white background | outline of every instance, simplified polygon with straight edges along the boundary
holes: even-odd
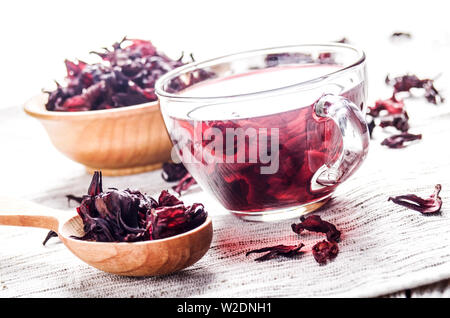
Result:
[[[429,68],[427,61],[443,57],[442,66],[448,68],[449,63],[444,58],[450,57],[450,23],[446,1],[325,1],[232,1],[134,1],[86,1],[0,1],[0,79],[1,107],[20,105],[31,96],[37,94],[44,87],[49,87],[54,79],[60,80],[65,74],[63,62],[65,58],[89,59],[89,51],[110,45],[124,36],[149,39],[161,50],[174,58],[178,57],[182,51],[193,53],[198,60],[243,50],[290,44],[335,41],[345,36],[354,44],[362,47],[368,54],[371,77],[382,81],[387,71],[396,72],[411,71],[433,76],[441,70]],[[395,31],[412,31],[415,42],[403,44],[397,53],[398,59],[391,50],[382,50],[389,40],[389,35]]]

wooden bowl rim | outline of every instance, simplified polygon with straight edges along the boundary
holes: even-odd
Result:
[[[208,215],[204,223],[197,227],[189,231],[173,236],[162,239],[133,242],[102,242],[81,240],[75,239],[65,235],[61,234],[60,229],[58,234],[64,238],[64,240],[68,240],[80,244],[86,243],[87,244],[94,244],[98,246],[101,245],[108,245],[112,244],[122,246],[129,246],[144,245],[149,244],[153,245],[166,242],[173,240],[180,239],[187,236],[194,234],[194,233],[204,231],[212,225],[212,218]],[[69,222],[74,218],[80,218],[80,215],[75,215],[67,220],[60,228],[61,229],[65,224]]]
[[[48,97],[48,93],[43,93],[34,96],[25,102],[23,106],[24,111],[29,115],[36,118],[51,120],[88,119],[97,119],[101,118],[135,115],[150,111],[154,112],[159,111],[159,100],[152,102],[129,106],[110,109],[100,110],[69,112],[49,111],[45,109],[45,104]]]

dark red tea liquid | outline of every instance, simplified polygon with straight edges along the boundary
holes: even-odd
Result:
[[[313,176],[323,165],[332,163],[338,159],[342,150],[342,139],[339,129],[333,121],[317,118],[313,112],[314,101],[303,99],[290,101],[296,105],[295,109],[279,112],[283,105],[271,104],[271,114],[247,117],[235,114],[239,111],[244,114],[258,112],[258,102],[244,103],[226,115],[217,110],[211,110],[209,118],[197,118],[194,114],[195,121],[188,116],[170,116],[170,129],[171,137],[180,155],[188,151],[194,156],[195,150],[202,146],[204,151],[210,140],[194,138],[194,132],[199,135],[212,127],[220,129],[224,141],[227,137],[226,128],[242,128],[245,132],[246,128],[266,129],[270,140],[272,128],[278,128],[279,147],[272,150],[271,156],[277,155],[279,159],[279,168],[274,174],[261,174],[261,167],[270,165],[259,162],[230,163],[226,161],[226,148],[225,144],[222,153],[222,163],[218,162],[209,163],[197,154],[197,162],[184,162],[185,166],[203,188],[217,198],[223,206],[232,211],[247,212],[259,212],[302,205],[317,201],[327,196],[333,191],[335,187],[327,187],[316,191],[312,185]],[[234,86],[242,87],[244,83],[256,83],[255,77],[266,71],[259,71],[254,73],[241,75],[237,84],[231,84],[236,80],[236,76],[202,85],[201,91],[227,89]],[[365,94],[363,82],[341,92],[340,95],[347,97],[362,109]],[[247,137],[244,147],[236,147],[236,151],[247,151],[252,145]],[[329,66],[317,65],[321,72],[329,72]],[[195,87],[189,89],[189,93],[195,96],[196,91]],[[207,156],[213,157],[217,154],[212,150]],[[185,113],[196,114],[190,109],[186,109]],[[320,98],[321,94],[317,93],[314,100]],[[271,149],[270,143],[266,148]],[[228,105],[221,105],[223,109]]]

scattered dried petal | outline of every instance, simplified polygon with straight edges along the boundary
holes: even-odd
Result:
[[[392,79],[389,78],[389,75],[387,75],[385,80],[386,84],[390,85],[394,87],[394,95],[399,92],[410,92],[411,89],[414,88],[424,89],[424,95],[428,102],[435,104],[439,102],[441,103],[445,100],[434,86],[434,79],[420,79],[415,75],[411,75],[407,74],[402,76],[396,77]]]
[[[400,114],[404,112],[404,102],[403,100],[399,100],[395,97],[395,93],[390,98],[383,100],[377,100],[374,106],[367,108],[369,109],[368,114],[372,116],[373,117],[378,117],[382,111],[386,111],[388,115],[389,114]]]
[[[327,261],[332,259],[336,257],[339,251],[339,250],[338,246],[336,242],[331,242],[324,240],[322,241],[317,243],[313,246],[312,251],[314,257],[316,261],[320,264],[325,264]]]
[[[291,257],[302,254],[301,248],[305,246],[301,243],[297,245],[279,245],[253,250],[246,253],[246,257],[247,256],[253,253],[260,253],[269,252],[260,257],[255,259],[255,261],[264,261],[272,259],[278,256]]]
[[[442,199],[438,196],[442,188],[441,184],[436,184],[434,193],[428,198],[426,199],[421,198],[416,195],[412,194],[402,195],[394,197],[391,197],[387,200],[394,202],[394,203],[425,214],[431,214],[439,212],[442,206]]]
[[[409,117],[406,111],[401,112],[403,113],[398,114],[388,115],[380,117],[380,121],[379,126],[383,128],[386,127],[391,126],[402,132],[406,132],[410,129],[409,122]]]
[[[305,230],[314,232],[325,233],[329,241],[334,242],[339,241],[341,233],[334,225],[326,221],[322,220],[320,216],[316,215],[311,215],[306,218],[302,216],[300,219],[302,223],[295,224],[295,223],[291,225],[292,229],[295,233],[300,234]]]
[[[390,148],[401,148],[405,147],[404,143],[422,139],[422,135],[420,134],[413,134],[405,132],[395,135],[391,136],[387,138],[382,141],[381,145],[384,145]]]

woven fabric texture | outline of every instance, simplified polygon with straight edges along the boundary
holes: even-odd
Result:
[[[244,222],[227,213],[197,188],[184,195],[185,203],[204,202],[213,218],[214,237],[211,249],[198,263],[178,273],[162,277],[130,278],[107,274],[90,267],[71,254],[58,239],[50,240],[45,248],[41,243],[47,231],[39,229],[0,227],[0,297],[239,297],[283,297],[380,296],[450,278],[450,161],[443,148],[446,142],[444,136],[449,134],[450,113],[443,106],[434,108],[421,100],[410,100],[411,131],[423,133],[423,140],[402,149],[389,149],[380,145],[384,132],[376,131],[367,160],[356,174],[337,189],[332,200],[317,212],[322,218],[335,224],[343,233],[339,246],[340,252],[335,260],[323,266],[316,263],[310,249],[323,235],[312,233],[305,233],[299,236],[291,231],[290,225],[294,220],[271,223]],[[64,184],[39,191],[26,198],[55,208],[68,209],[64,195],[69,193],[80,194],[85,192],[90,179],[89,175],[82,174],[64,180]],[[387,201],[389,196],[412,193],[427,197],[433,192],[435,183],[442,183],[441,197],[444,203],[440,214],[426,216]],[[152,195],[169,186],[160,178],[160,170],[149,173],[125,177],[104,178],[104,185],[122,188],[135,186]],[[248,250],[279,244],[296,244],[305,243],[305,253],[293,259],[281,258],[261,263],[253,261],[257,256],[244,256]]]

